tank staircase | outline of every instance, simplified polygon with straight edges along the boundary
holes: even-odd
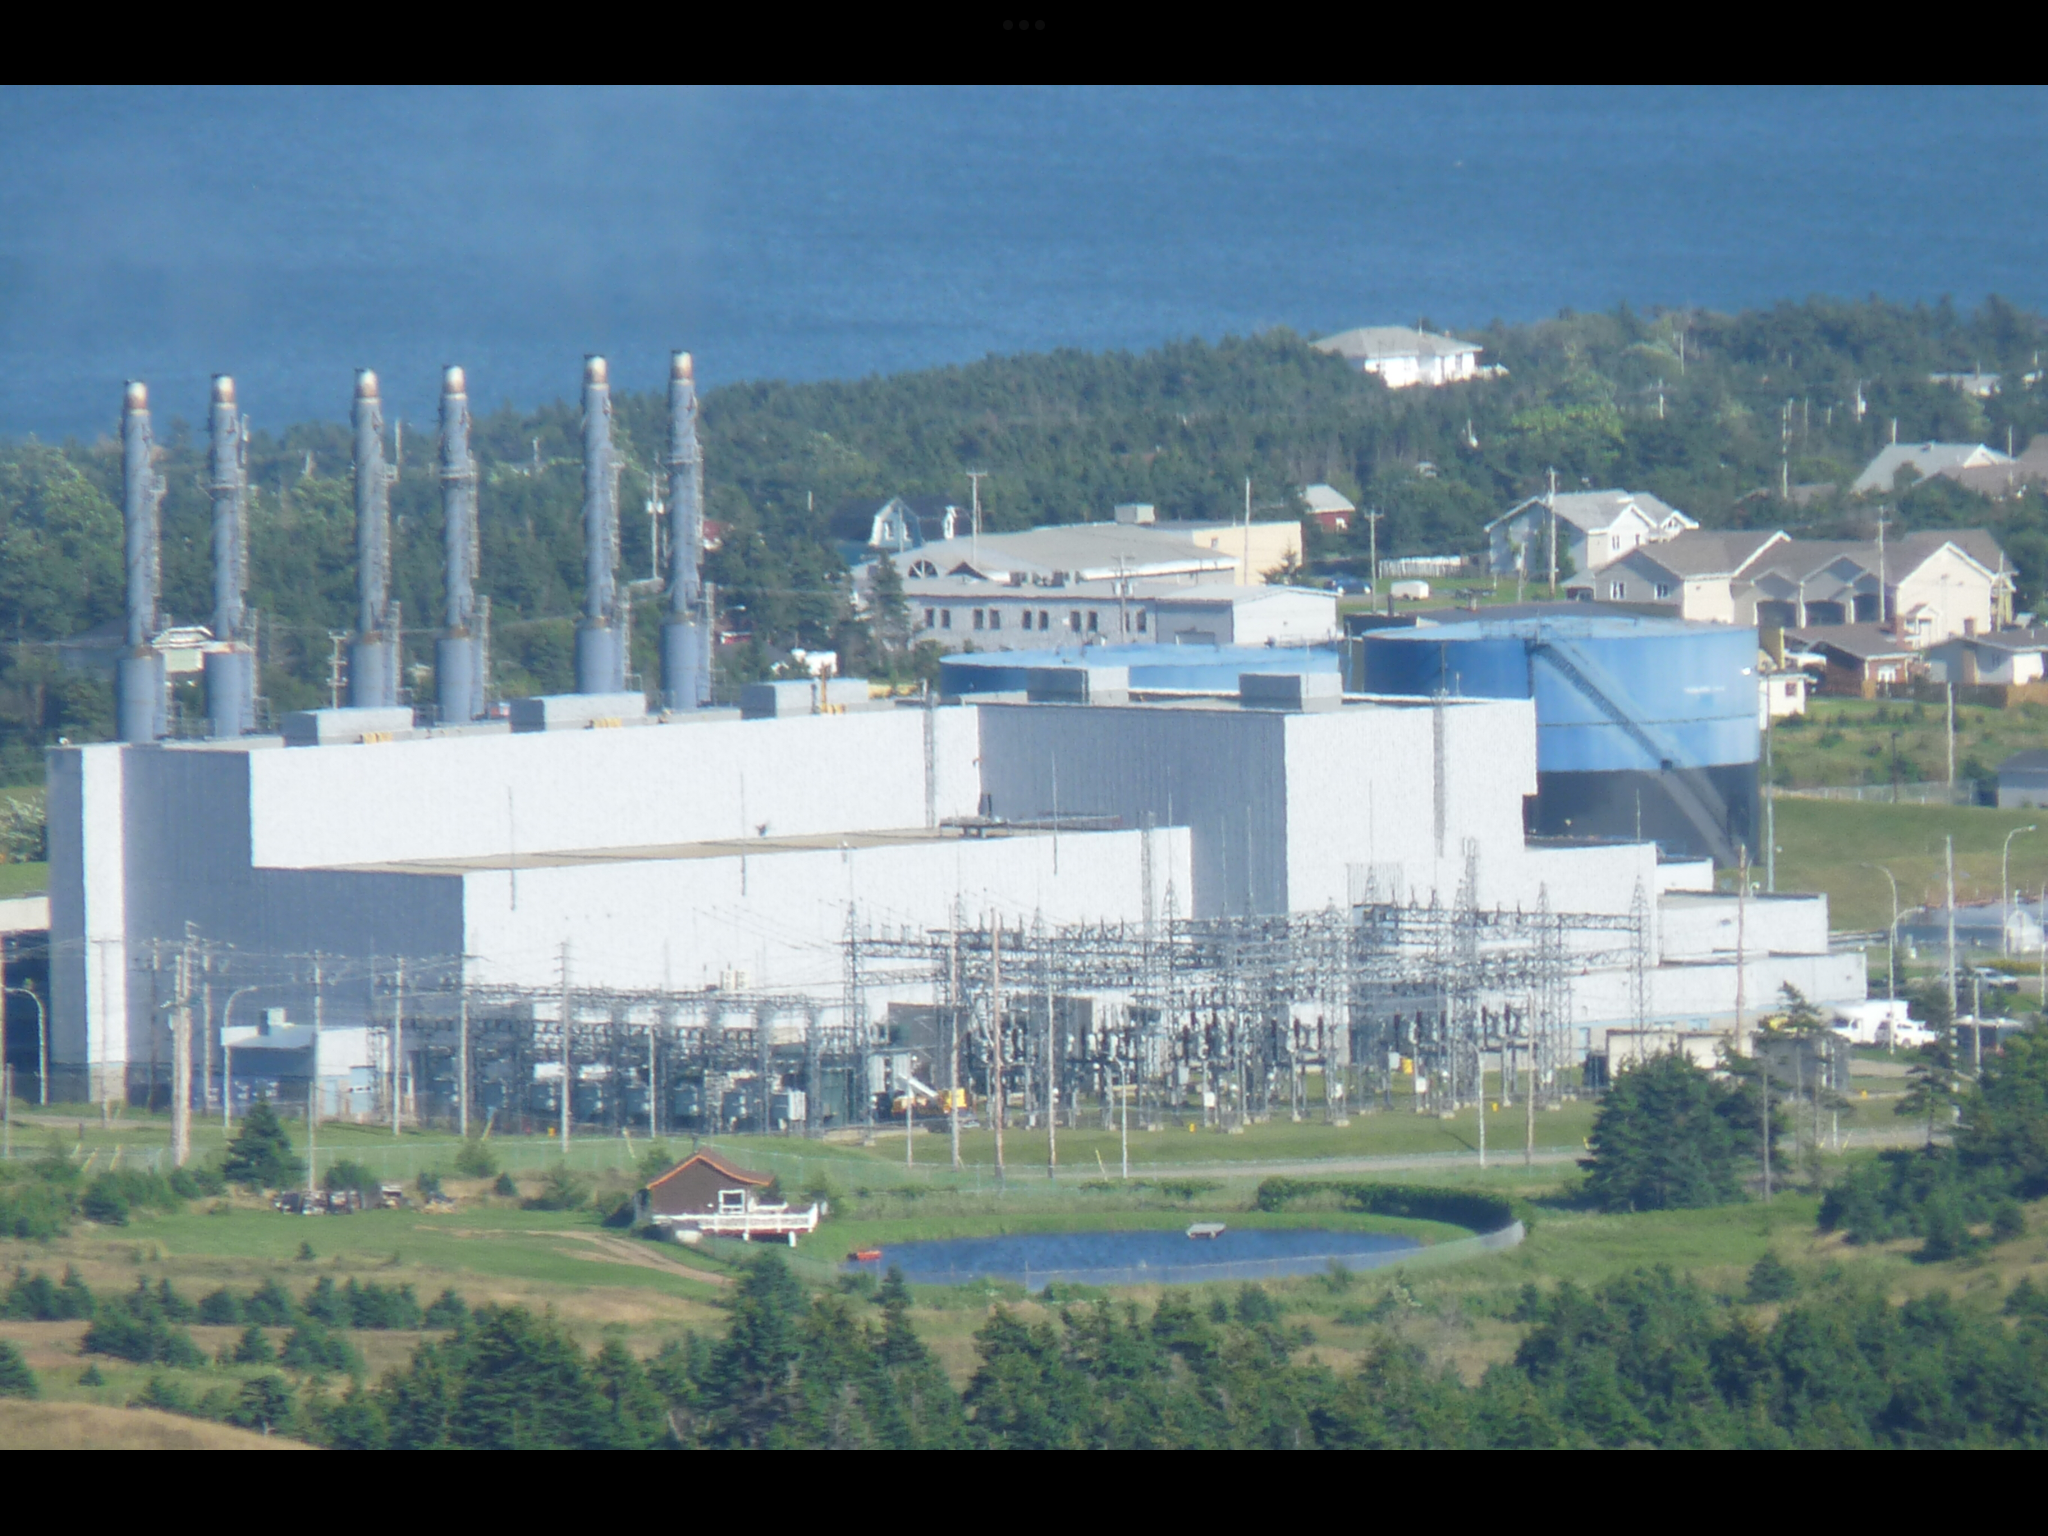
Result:
[[[1636,745],[1661,771],[1664,785],[1673,804],[1697,832],[1717,863],[1734,863],[1738,852],[1728,827],[1727,805],[1708,779],[1696,770],[1678,766],[1674,748],[1615,701],[1621,690],[1597,663],[1567,643],[1540,637],[1530,642],[1530,657],[1542,659]]]

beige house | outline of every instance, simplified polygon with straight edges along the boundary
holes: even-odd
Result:
[[[1482,375],[1478,359],[1482,347],[1447,335],[1439,335],[1405,327],[1359,327],[1313,341],[1314,349],[1340,357],[1361,372],[1377,375],[1391,389],[1419,386],[1433,387],[1476,378]]]
[[[1782,532],[1689,532],[1669,540],[1637,547],[1597,572],[1571,580],[1566,592],[1576,598],[1634,605],[1653,605],[1670,609],[1676,617],[1698,622],[1751,623],[1753,616],[1739,612],[1735,592],[1748,573],[1767,552],[1787,538]]]

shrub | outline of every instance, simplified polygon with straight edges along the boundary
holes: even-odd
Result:
[[[1347,1208],[1368,1213],[1443,1222],[1489,1233],[1510,1225],[1516,1218],[1516,1206],[1504,1197],[1450,1188],[1357,1182],[1303,1180],[1275,1177],[1261,1183],[1254,1198],[1261,1211],[1279,1211],[1288,1203],[1322,1194],[1336,1194]]]
[[[354,1191],[368,1197],[376,1196],[380,1182],[365,1165],[352,1159],[343,1158],[337,1160],[323,1176],[323,1187],[330,1192]]]
[[[549,1170],[542,1180],[540,1193],[525,1202],[527,1208],[546,1211],[566,1211],[580,1209],[589,1202],[591,1187],[588,1178],[563,1163]]]
[[[362,1359],[343,1336],[309,1320],[293,1330],[286,1340],[280,1358],[283,1366],[304,1372],[361,1372]]]
[[[274,1278],[266,1281],[242,1305],[242,1315],[245,1321],[263,1326],[284,1327],[297,1322],[297,1310],[290,1296]]]
[[[210,1166],[179,1168],[171,1174],[168,1182],[173,1192],[184,1200],[218,1196],[224,1193],[228,1184],[218,1169]]]
[[[1773,1251],[1767,1251],[1751,1268],[1747,1279],[1746,1299],[1753,1303],[1769,1303],[1787,1301],[1798,1291],[1797,1273]]]
[[[129,1205],[119,1188],[111,1179],[104,1175],[93,1181],[79,1204],[80,1211],[87,1219],[103,1225],[121,1226],[127,1224],[129,1219]]]
[[[174,1288],[167,1277],[160,1281],[153,1298],[156,1309],[169,1320],[180,1322],[190,1322],[198,1317],[198,1308]]]
[[[1248,1326],[1279,1323],[1284,1311],[1279,1302],[1269,1293],[1255,1283],[1247,1282],[1240,1289],[1233,1308],[1237,1321]]]
[[[78,1378],[78,1384],[83,1387],[97,1387],[105,1385],[105,1378],[95,1362],[89,1362]]]
[[[199,1322],[214,1326],[234,1326],[242,1321],[240,1301],[233,1293],[223,1287],[205,1295],[199,1304]]]
[[[190,1414],[195,1406],[189,1389],[179,1382],[157,1375],[152,1375],[141,1394],[134,1399],[131,1405],[182,1414]]]
[[[28,1366],[16,1346],[5,1340],[0,1340],[0,1397],[35,1398],[41,1394],[36,1374]]]
[[[331,1327],[348,1327],[351,1322],[350,1300],[339,1291],[330,1277],[321,1276],[306,1294],[300,1305],[300,1310],[305,1317]],[[350,1281],[350,1291],[354,1291],[354,1282]]]
[[[73,1195],[68,1188],[45,1179],[31,1178],[0,1185],[0,1237],[37,1241],[44,1241],[64,1235],[74,1211]]]
[[[353,1327],[367,1330],[416,1329],[421,1326],[422,1313],[410,1284],[387,1289],[373,1282],[361,1286],[351,1278],[345,1296],[350,1314],[350,1322]]]
[[[204,1363],[204,1357],[187,1333],[157,1316],[140,1317],[118,1304],[104,1308],[89,1327],[81,1345],[82,1352],[108,1355],[140,1364],[162,1364],[178,1367],[194,1367]]]
[[[452,1289],[445,1289],[438,1298],[426,1308],[421,1322],[424,1327],[430,1329],[460,1329],[468,1322],[469,1311],[463,1298]]]
[[[39,1272],[31,1277],[24,1267],[19,1268],[0,1308],[0,1316],[28,1321],[58,1321],[89,1317],[93,1314],[93,1297],[73,1268],[68,1268],[62,1286],[53,1284],[46,1274]]]
[[[416,1189],[423,1201],[441,1201],[446,1199],[442,1186],[440,1172],[433,1170],[420,1172],[416,1181]]]
[[[516,1184],[508,1172],[500,1172],[493,1186],[493,1192],[500,1197],[516,1197],[519,1191]]]
[[[263,1332],[255,1326],[245,1328],[231,1351],[229,1358],[232,1364],[268,1364],[277,1360],[276,1352]]]
[[[1992,1213],[1992,1234],[1995,1241],[2003,1242],[2024,1236],[2026,1229],[2024,1213],[2019,1203],[2009,1198],[1998,1202]]]
[[[481,1136],[473,1136],[466,1140],[454,1159],[455,1171],[463,1177],[478,1179],[491,1178],[499,1172],[497,1163],[489,1148],[488,1144]]]
[[[228,1421],[267,1435],[274,1432],[287,1433],[295,1427],[297,1419],[296,1401],[291,1387],[280,1375],[268,1374],[245,1382],[235,1407],[228,1415]]]

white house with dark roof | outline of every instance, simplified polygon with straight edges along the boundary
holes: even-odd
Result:
[[[1483,347],[1451,337],[1405,327],[1359,327],[1328,336],[1311,343],[1317,350],[1340,357],[1359,371],[1377,376],[1391,389],[1419,386],[1434,387],[1480,377],[1478,358]]]
[[[1487,525],[1490,569],[1501,576],[1523,571],[1533,579],[1547,574],[1550,555],[1549,528],[1555,518],[1560,567],[1576,573],[1593,573],[1636,547],[1669,539],[1699,526],[1695,520],[1648,493],[1611,489],[1531,497]]]

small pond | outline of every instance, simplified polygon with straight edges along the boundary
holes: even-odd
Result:
[[[1262,1279],[1322,1272],[1333,1262],[1349,1270],[1364,1270],[1397,1261],[1423,1246],[1411,1238],[1372,1232],[1231,1227],[1215,1238],[1190,1239],[1181,1229],[1043,1233],[908,1242],[883,1246],[880,1259],[845,1263],[845,1271],[883,1274],[894,1264],[911,1283],[939,1285],[991,1279],[1019,1282],[1035,1292],[1049,1282],[1112,1286]]]

